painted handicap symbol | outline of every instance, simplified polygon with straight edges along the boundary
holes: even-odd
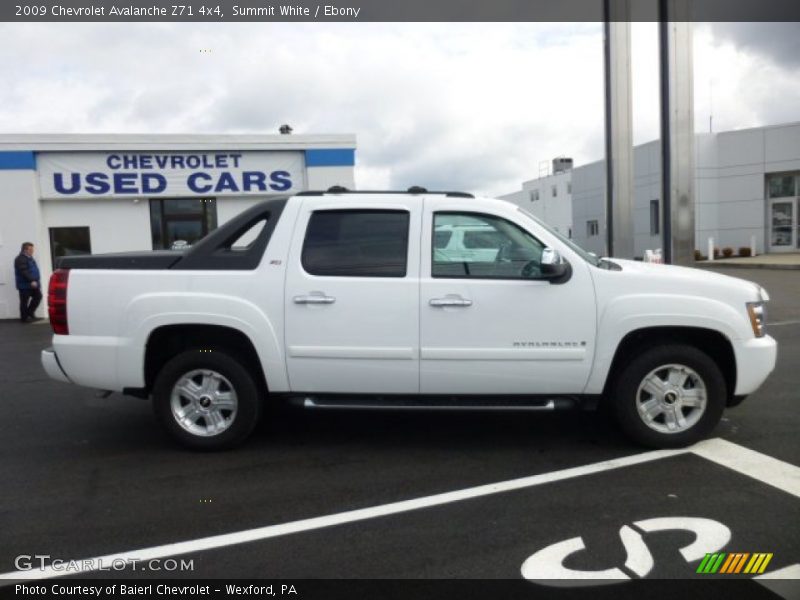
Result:
[[[686,562],[698,561],[708,553],[719,551],[731,540],[731,531],[726,525],[710,519],[689,517],[664,517],[637,521],[632,524],[637,530],[627,525],[620,527],[619,536],[626,553],[625,568],[640,578],[646,576],[654,568],[654,560],[639,531],[646,533],[671,530],[686,530],[695,534],[695,541],[679,550]],[[551,586],[568,587],[586,585],[612,584],[632,578],[619,568],[600,570],[580,570],[567,568],[563,565],[570,556],[585,549],[583,538],[579,536],[549,546],[533,554],[522,564],[521,571],[523,577],[536,583]]]

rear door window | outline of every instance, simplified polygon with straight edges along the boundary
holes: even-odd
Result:
[[[410,215],[407,211],[393,210],[349,210],[322,210],[312,213],[306,232],[301,259],[303,268],[311,275],[348,277],[405,277],[407,271],[409,224]]]

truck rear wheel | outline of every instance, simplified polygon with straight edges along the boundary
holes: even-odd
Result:
[[[192,349],[175,356],[164,365],[157,377],[153,389],[153,405],[155,413],[165,428],[178,442],[192,449],[214,450],[230,448],[240,444],[251,434],[259,419],[261,404],[257,385],[248,370],[232,357],[223,351],[204,349]]]
[[[701,440],[712,431],[721,418],[727,394],[725,380],[717,364],[706,354],[693,346],[678,344],[671,344],[646,350],[632,359],[620,374],[612,390],[611,407],[617,422],[625,433],[640,444],[655,448],[673,448],[686,446]]]

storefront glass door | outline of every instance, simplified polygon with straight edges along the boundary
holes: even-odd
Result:
[[[793,174],[782,174],[768,177],[768,191],[767,222],[769,245],[769,252],[796,252],[800,247],[800,191],[798,187],[800,183],[800,177]]]
[[[214,199],[200,198],[185,198],[183,199],[151,199],[150,204],[151,228],[153,243],[153,249],[182,249],[192,245],[202,238],[217,226],[216,204]]]
[[[771,251],[790,251],[795,248],[794,237],[795,228],[794,206],[794,202],[789,200],[783,201],[776,201],[774,200],[770,202],[770,209],[769,216],[771,231]]]

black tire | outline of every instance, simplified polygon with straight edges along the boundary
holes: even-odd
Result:
[[[610,407],[618,425],[630,438],[642,445],[653,448],[677,448],[692,444],[706,437],[718,423],[725,407],[727,395],[726,383],[719,367],[708,355],[693,346],[674,343],[645,350],[636,355],[620,373],[611,389]],[[691,375],[683,386],[670,386],[660,398],[644,390],[640,394],[640,388],[646,377],[656,371],[656,376],[662,380],[669,372],[668,365],[687,367]],[[705,388],[706,401],[703,411],[698,407],[682,406],[682,396],[696,386],[701,391],[700,384]],[[668,429],[667,414],[670,410],[675,415],[679,410],[686,420],[685,428],[678,427],[675,431],[660,431],[656,429]],[[647,423],[637,407],[653,400],[657,401],[653,410],[665,410]],[[676,407],[675,395],[680,398]]]
[[[246,367],[223,349],[217,350],[204,348],[187,350],[169,360],[163,367],[156,378],[152,391],[154,411],[158,419],[172,437],[186,447],[197,450],[219,450],[232,448],[243,443],[252,432],[260,417],[262,404],[258,385]],[[218,409],[218,416],[223,418],[221,433],[208,433],[204,435],[190,431],[188,427],[199,429],[211,426],[209,421],[199,415],[195,422],[182,425],[173,410],[173,389],[184,376],[200,370],[193,380],[203,382],[207,379],[220,381],[219,388],[223,393],[232,391],[235,396],[235,411],[228,409]],[[176,402],[188,405],[193,401],[180,393]],[[211,395],[203,393],[207,402]]]

